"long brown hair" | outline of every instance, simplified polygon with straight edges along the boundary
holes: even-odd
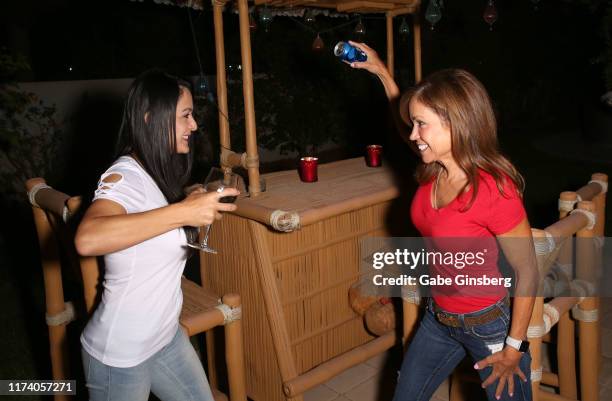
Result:
[[[469,209],[475,200],[478,190],[478,178],[480,169],[492,175],[501,194],[507,196],[503,190],[505,176],[510,178],[521,195],[525,186],[524,179],[508,159],[500,153],[497,137],[497,124],[491,101],[484,86],[469,72],[459,69],[446,69],[431,74],[402,96],[400,103],[400,113],[405,120],[408,113],[408,106],[411,99],[415,99],[435,112],[451,131],[451,152],[454,159],[467,176],[467,181],[460,194],[470,185],[473,189],[472,197],[464,210]],[[442,172],[443,166],[438,163],[423,164],[417,167],[416,178],[420,185],[428,182]]]

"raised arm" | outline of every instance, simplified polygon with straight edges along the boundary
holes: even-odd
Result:
[[[375,50],[364,44],[351,41],[348,42],[365,53],[367,57],[366,62],[358,62],[348,63],[352,68],[365,70],[377,76],[383,86],[390,105],[393,118],[395,125],[400,135],[405,142],[412,144],[409,138],[411,129],[401,118],[399,112],[399,108],[400,90],[386,66],[382,61]]]
[[[399,88],[392,77],[386,66],[382,61],[375,50],[363,43],[349,41],[350,44],[356,47],[365,53],[367,57],[366,62],[358,62],[348,63],[352,68],[359,69],[363,69],[377,76],[381,82],[385,90],[385,93],[391,104],[393,104],[399,99],[400,93]]]

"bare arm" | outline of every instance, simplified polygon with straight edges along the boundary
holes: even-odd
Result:
[[[232,211],[236,209],[236,205],[218,202],[220,197],[227,196],[234,196],[240,194],[237,190],[228,188],[220,192],[205,193],[202,189],[193,192],[181,202],[145,212],[128,214],[122,206],[112,200],[100,199],[94,201],[85,214],[77,230],[75,241],[76,248],[81,255],[88,256],[94,256],[106,254],[127,248],[164,233],[183,226],[200,226],[210,224],[216,219],[221,219],[220,211]]]
[[[364,44],[350,41],[348,42],[365,53],[367,57],[366,62],[358,62],[348,63],[352,68],[365,70],[377,76],[383,86],[391,108],[394,122],[401,136],[406,142],[411,143],[409,139],[410,133],[410,128],[401,120],[399,113],[399,107],[400,91],[398,86],[394,80],[386,66],[382,61],[375,50]]]
[[[522,220],[517,226],[508,232],[497,236],[502,249],[507,259],[516,273],[516,292],[513,302],[512,314],[509,335],[514,338],[521,340],[525,339],[532,313],[539,277],[538,269],[530,226],[526,218]],[[522,354],[512,347],[506,346],[502,350],[476,363],[475,368],[480,370],[490,365],[494,370],[483,383],[483,387],[489,386],[499,378],[499,382],[496,391],[496,397],[500,396],[506,385],[510,397],[514,392],[514,374],[518,375],[523,381],[527,381],[525,374],[520,370],[519,365]]]
[[[505,256],[515,272],[516,278],[516,291],[513,304],[513,309],[511,325],[509,335],[514,338],[519,339],[526,339],[527,330],[532,313],[535,297],[539,280],[539,276],[534,246],[530,226],[528,220],[524,219],[512,230],[504,234],[497,236]]]
[[[349,41],[350,44],[356,47],[365,53],[367,57],[366,62],[354,62],[348,64],[353,68],[366,70],[378,77],[382,84],[385,90],[385,94],[391,103],[399,99],[400,92],[398,87],[387,68],[378,55],[376,51],[365,44],[351,41]]]

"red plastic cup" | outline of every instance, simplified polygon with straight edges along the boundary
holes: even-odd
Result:
[[[382,164],[382,145],[373,145],[375,144],[366,146],[366,163],[368,167],[380,167]]]
[[[299,173],[301,181],[306,182],[314,182],[318,181],[317,169],[318,163],[318,157],[302,157],[300,160],[299,169]]]

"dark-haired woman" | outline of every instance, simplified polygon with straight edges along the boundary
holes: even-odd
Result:
[[[467,266],[435,262],[430,265],[430,274],[452,279],[450,286],[432,288],[426,312],[404,358],[394,401],[429,400],[437,388],[467,354],[474,360],[489,400],[528,400],[532,398],[530,378],[530,358],[526,338],[538,277],[531,232],[522,201],[523,179],[511,163],[498,150],[495,117],[490,99],[483,85],[471,74],[464,70],[450,69],[433,73],[399,98],[399,89],[375,51],[363,44],[352,43],[367,54],[367,62],[350,64],[354,68],[365,69],[379,77],[390,101],[399,103],[399,115],[412,128],[409,137],[422,161],[416,175],[419,186],[411,204],[411,220],[424,238],[443,249],[462,250],[484,250],[483,263],[474,262]],[[516,292],[510,308],[509,294],[498,266],[498,242],[516,274]],[[498,284],[483,285],[465,284],[464,275],[481,278],[499,279]]]
[[[118,143],[118,158],[101,177],[92,203],[78,228],[75,241],[77,249],[81,255],[104,255],[105,269],[102,299],[81,336],[84,370],[91,400],[147,400],[151,391],[162,400],[213,400],[203,368],[187,336],[179,326],[179,315],[182,305],[181,278],[188,254],[186,232],[196,227],[208,224],[221,217],[220,211],[233,211],[237,206],[219,202],[219,197],[239,194],[232,188],[219,193],[207,193],[198,189],[185,198],[183,188],[189,177],[192,160],[191,137],[197,126],[193,118],[193,99],[187,83],[158,70],[151,70],[137,77],[128,92]]]

